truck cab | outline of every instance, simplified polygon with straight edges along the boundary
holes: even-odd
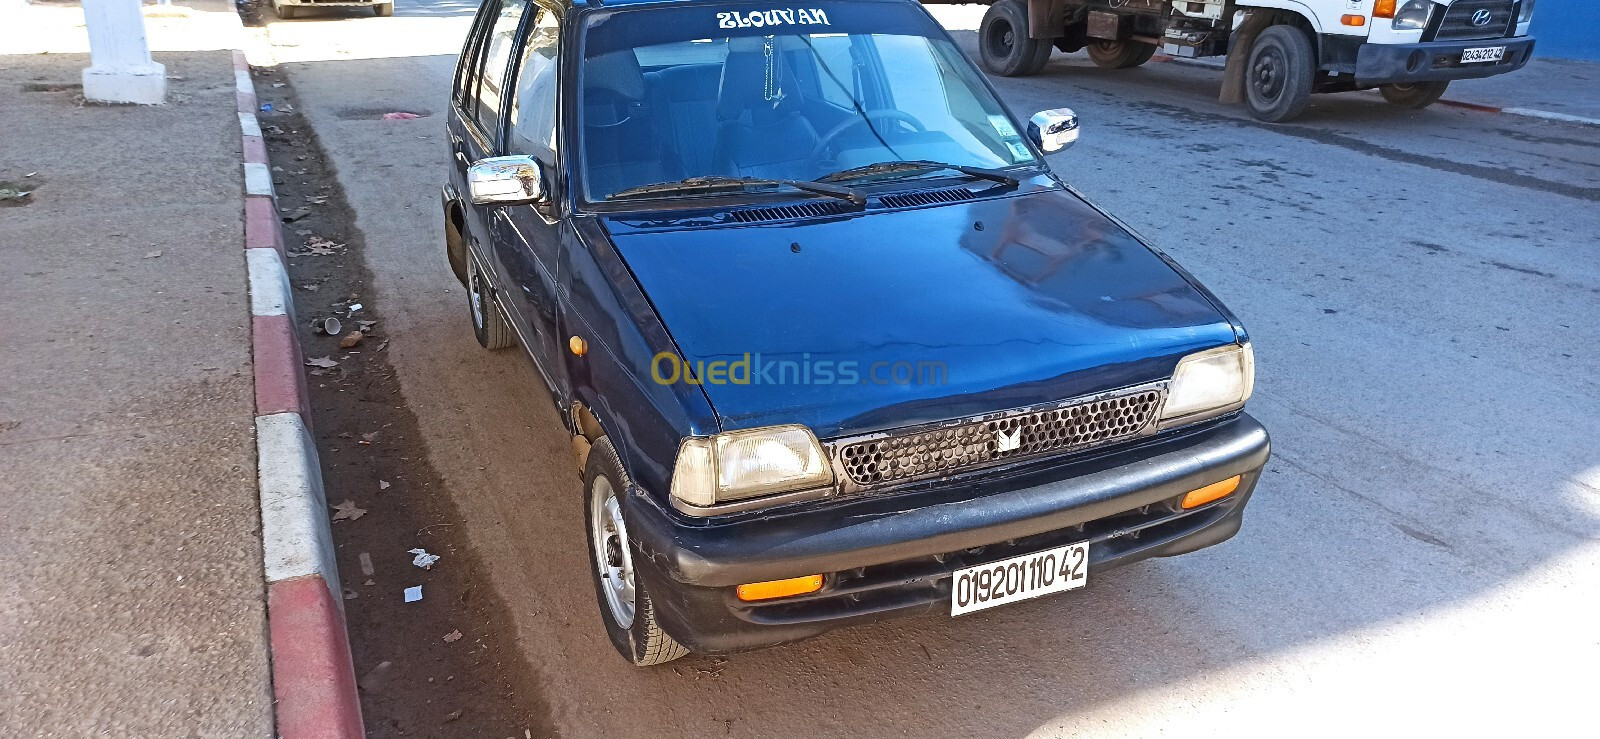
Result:
[[[979,29],[980,60],[988,71],[1005,76],[1034,75],[1043,69],[1053,49],[1071,52],[1085,49],[1097,66],[1120,69],[1139,66],[1159,52],[1178,58],[1226,56],[1221,101],[1246,104],[1256,119],[1272,122],[1290,121],[1302,112],[1311,94],[1376,89],[1392,104],[1417,110],[1437,101],[1452,80],[1487,77],[1518,70],[1530,60],[1535,42],[1528,32],[1536,0],[994,0]]]

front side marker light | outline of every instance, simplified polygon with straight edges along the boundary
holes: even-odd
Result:
[[[1181,502],[1181,508],[1186,510],[1198,507],[1230,495],[1237,489],[1243,476],[1236,475],[1225,480],[1196,489],[1185,494]]]
[[[758,601],[807,594],[819,591],[823,584],[823,575],[817,574],[787,579],[743,584],[737,586],[737,596],[742,601]]]
[[[1372,12],[1373,17],[1380,18],[1393,18],[1396,13],[1397,0],[1377,0]]]

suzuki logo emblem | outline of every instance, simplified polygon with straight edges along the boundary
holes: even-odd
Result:
[[[1492,14],[1490,10],[1486,9],[1479,9],[1472,14],[1471,19],[1473,25],[1479,27],[1486,26],[1492,21]]]
[[[1008,433],[1003,430],[996,431],[997,452],[1005,452],[1017,450],[1021,445],[1021,428],[1017,427]]]

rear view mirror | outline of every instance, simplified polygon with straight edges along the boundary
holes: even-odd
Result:
[[[468,170],[466,178],[471,202],[476,205],[514,205],[539,203],[545,196],[542,167],[534,157],[522,155],[487,158],[472,163]]]
[[[1067,148],[1078,140],[1079,130],[1078,118],[1074,111],[1068,108],[1058,108],[1039,112],[1030,118],[1028,126],[1028,137],[1045,153],[1054,153]]]

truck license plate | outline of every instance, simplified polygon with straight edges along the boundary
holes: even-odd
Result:
[[[1506,49],[1504,45],[1497,47],[1484,47],[1463,49],[1461,64],[1492,62],[1502,61]]]
[[[1044,595],[1083,587],[1087,581],[1089,544],[1078,543],[959,570],[955,573],[952,583],[951,615],[955,616]]]

